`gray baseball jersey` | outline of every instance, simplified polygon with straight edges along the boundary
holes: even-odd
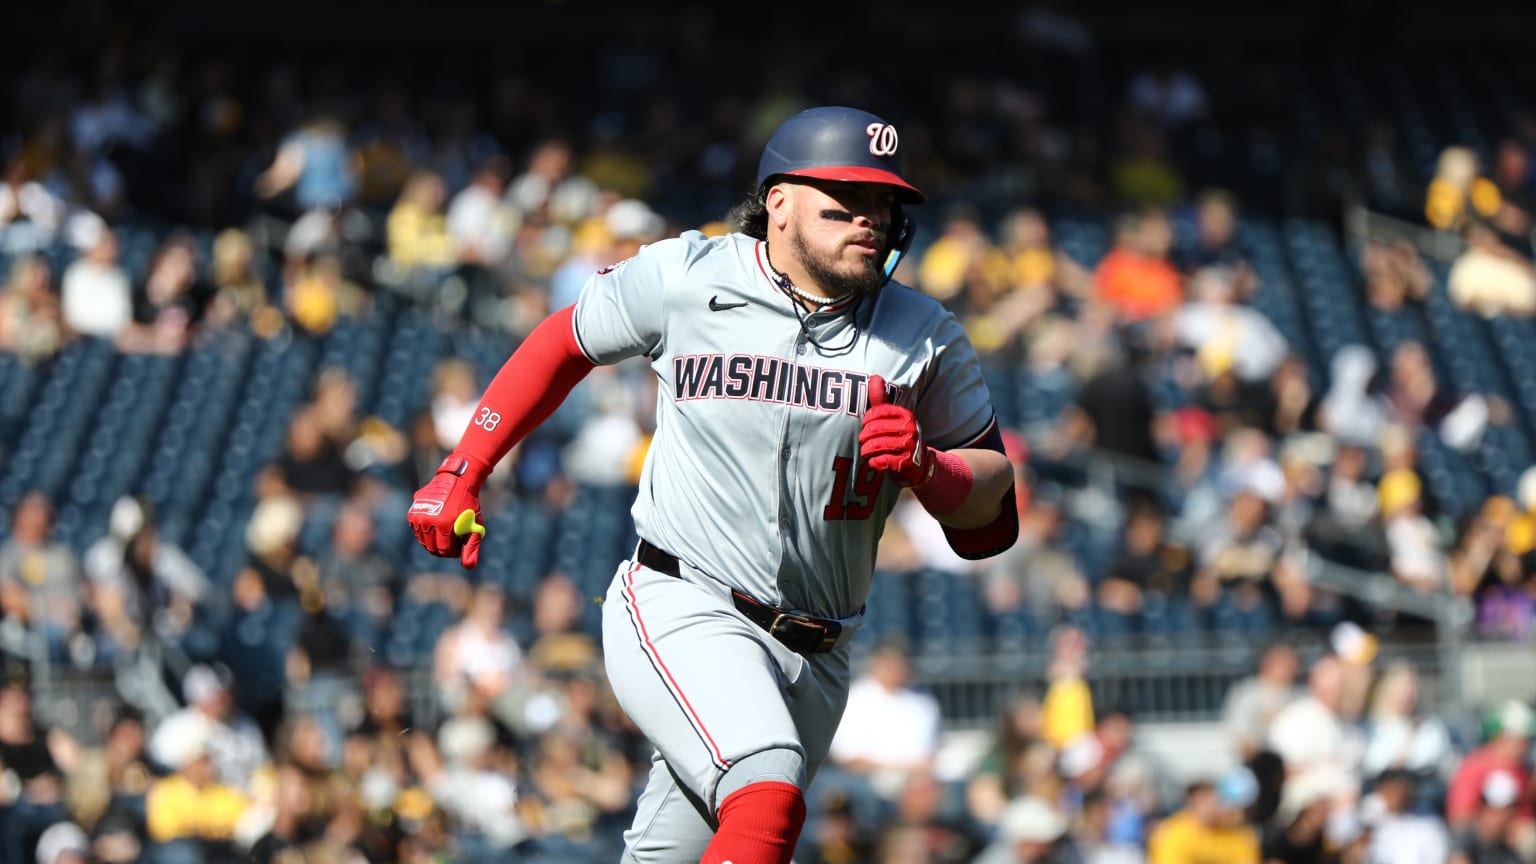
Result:
[[[771,279],[765,244],[737,233],[714,238],[690,232],[643,248],[635,257],[594,275],[581,293],[574,317],[577,340],[592,361],[604,364],[639,355],[648,357],[660,383],[656,433],[645,463],[633,512],[639,535],[706,573],[770,605],[839,618],[853,615],[865,601],[882,526],[901,490],[858,462],[858,438],[870,375],[880,374],[896,390],[895,401],[912,408],[928,443],[941,450],[967,446],[984,438],[995,422],[988,393],[963,327],[934,300],[893,282],[849,315],[844,307],[808,315],[807,327],[825,351],[805,339],[792,302]]]
[[[806,316],[806,337],[794,305],[771,278],[764,244],[739,234],[712,238],[693,232],[643,248],[636,256],[593,275],[580,294],[573,319],[576,339],[591,360],[602,364],[645,355],[660,381],[656,427],[633,510],[639,536],[681,560],[679,579],[627,560],[619,568],[603,604],[604,661],[618,702],[657,748],[656,761],[626,839],[625,862],[698,862],[713,831],[712,812],[733,788],[764,778],[806,785],[824,760],[846,701],[850,674],[847,638],[857,627],[872,575],[876,545],[899,488],[858,464],[858,435],[871,375],[884,377],[896,402],[912,407],[929,443],[943,450],[984,439],[996,423],[974,353],[956,319],[931,299],[893,282],[852,310],[845,306]],[[796,655],[736,610],[729,591],[734,588],[771,606],[845,620],[844,638],[828,653]]]

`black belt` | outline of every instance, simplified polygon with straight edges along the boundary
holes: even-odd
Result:
[[[764,604],[739,591],[731,589],[736,609],[791,650],[803,655],[829,652],[835,648],[844,626],[840,621],[787,612]],[[640,564],[658,572],[680,578],[679,562],[676,557],[641,539],[635,558]]]

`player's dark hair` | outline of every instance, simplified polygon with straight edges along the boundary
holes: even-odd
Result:
[[[758,240],[767,240],[768,216],[766,206],[766,189],[757,189],[732,208],[726,219],[727,223],[735,227],[737,231]]]

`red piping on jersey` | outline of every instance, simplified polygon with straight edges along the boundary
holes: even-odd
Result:
[[[768,271],[766,261],[766,241],[758,240],[755,245],[755,255],[760,270],[768,281],[776,286],[779,284],[777,279]],[[855,296],[831,305],[819,307],[818,312],[835,311],[852,303],[859,298]],[[790,303],[799,303],[794,297],[789,297]]]
[[[995,413],[989,422],[980,433],[948,449],[959,449],[970,448],[984,439],[997,427],[998,422]]]
[[[575,305],[570,306],[570,325],[572,341],[586,360],[595,366],[600,365],[599,361],[590,354],[581,340],[580,335],[575,316]]]
[[[665,686],[683,710],[691,725],[709,750],[712,762],[723,771],[729,770],[731,763],[725,758],[665,664],[651,640],[639,612],[637,598],[633,588],[633,577],[642,565],[636,562],[625,574],[622,580],[627,601],[626,606],[645,653],[662,678]]]

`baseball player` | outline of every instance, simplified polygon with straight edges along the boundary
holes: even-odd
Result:
[[[902,175],[898,130],[872,114],[846,107],[821,107],[792,116],[772,135],[760,160],[757,190],[732,213],[738,232],[711,238],[695,231],[646,246],[631,258],[593,274],[572,306],[554,313],[534,330],[489,385],[459,445],[412,501],[408,518],[419,541],[432,553],[475,565],[482,535],[478,493],[493,465],[549,415],[593,366],[644,355],[660,381],[656,428],[632,511],[641,542],[617,572],[602,606],[606,671],[620,704],[656,747],[652,770],[626,841],[625,861],[788,864],[805,817],[804,791],[824,759],[845,704],[850,679],[849,640],[860,625],[885,519],[904,488],[942,523],[953,549],[970,559],[991,556],[1011,546],[1018,533],[1011,470],[974,351],[957,320],[934,301],[889,279],[913,234],[904,206],[926,200]]]

